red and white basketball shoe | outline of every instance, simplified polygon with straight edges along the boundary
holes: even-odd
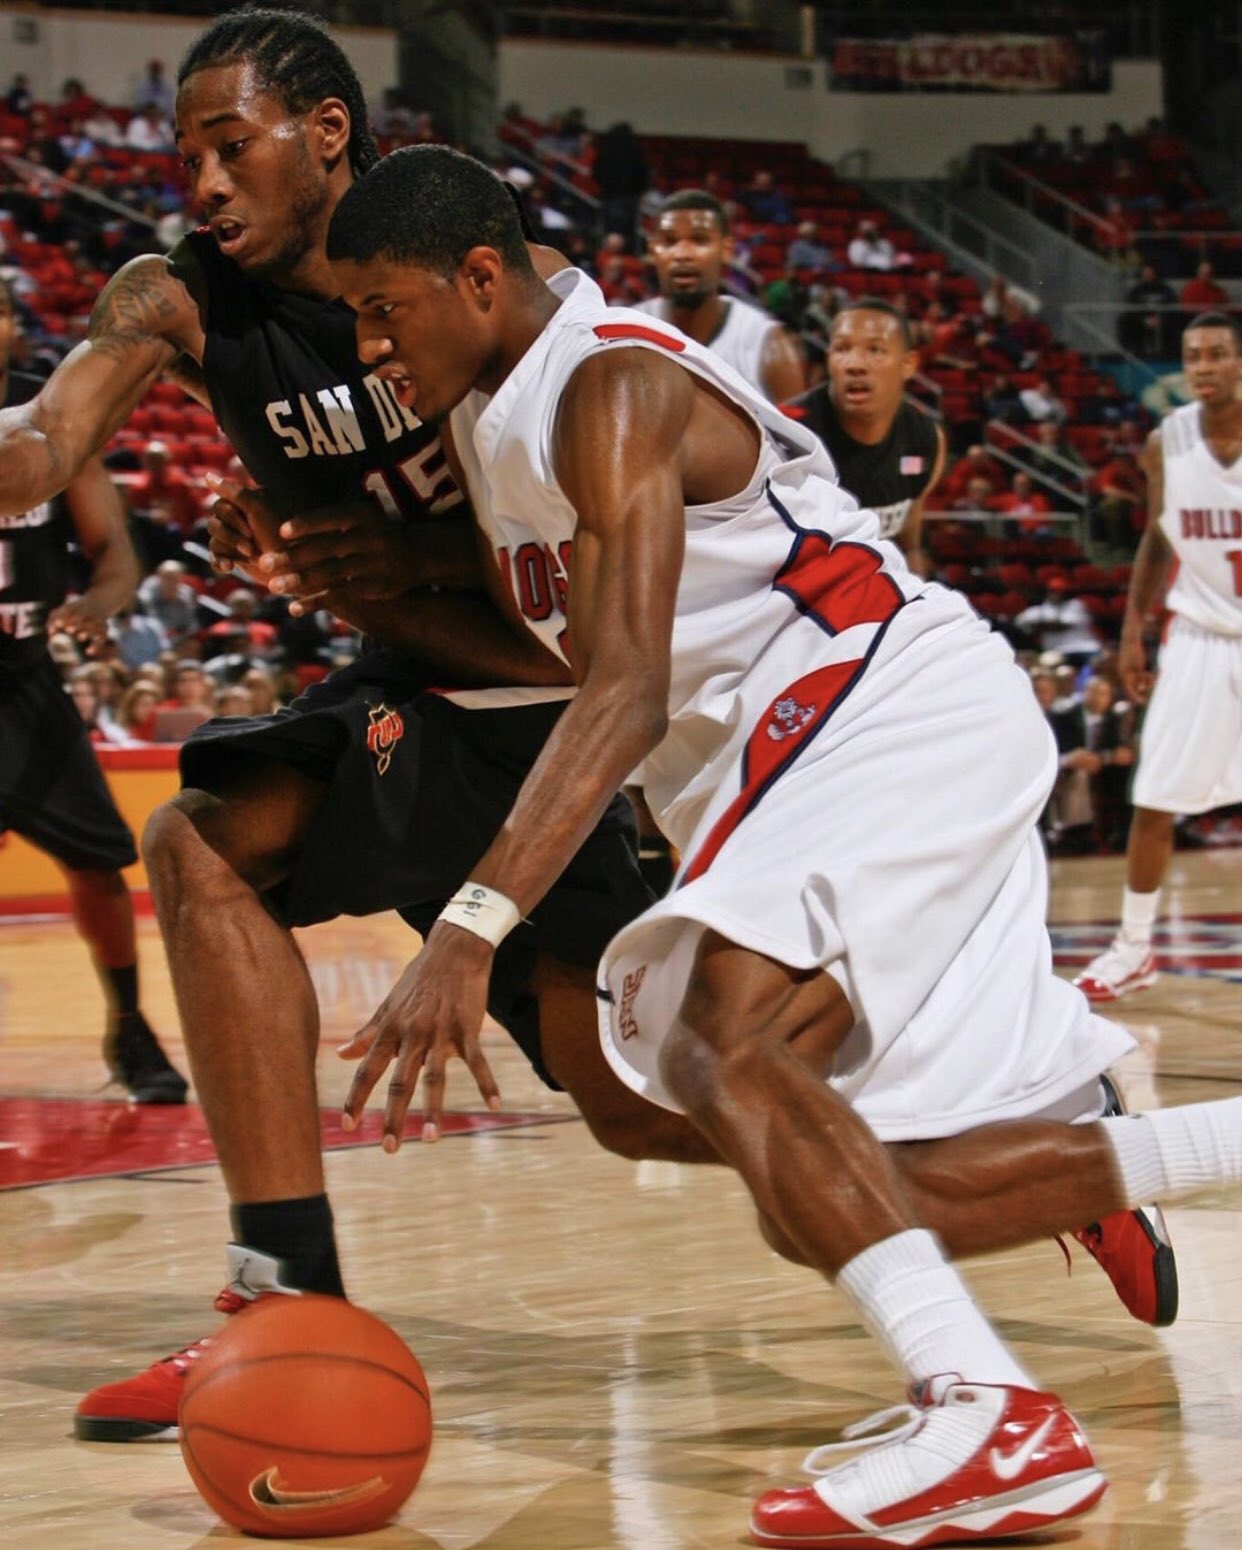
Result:
[[[144,1372],[91,1390],[78,1405],[74,1417],[74,1436],[83,1441],[114,1443],[175,1440],[178,1435],[178,1409],[186,1378],[195,1363],[209,1347],[213,1337],[207,1336],[152,1364]],[[277,1260],[233,1244],[228,1247],[230,1282],[215,1298],[215,1309],[232,1316],[264,1296],[276,1294],[298,1295],[279,1283]]]
[[[1106,951],[1095,958],[1073,982],[1091,1004],[1109,1003],[1133,992],[1153,986],[1159,977],[1155,957],[1149,942],[1135,943],[1119,932]]]
[[[845,1431],[850,1441],[818,1449],[806,1460],[807,1471],[821,1475],[814,1485],[768,1492],[753,1507],[750,1530],[756,1544],[797,1550],[902,1550],[1038,1531],[1089,1510],[1108,1488],[1077,1423],[1054,1395],[1028,1390],[966,1383],[951,1374],[921,1386],[920,1403],[887,1410]],[[870,1449],[847,1463],[824,1469],[826,1455],[850,1446]],[[868,1440],[863,1434],[897,1417],[905,1417],[898,1429]]]

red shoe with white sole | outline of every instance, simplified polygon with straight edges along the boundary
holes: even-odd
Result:
[[[754,1506],[749,1530],[756,1544],[787,1550],[903,1550],[1039,1531],[1090,1510],[1108,1488],[1077,1422],[1054,1395],[1029,1390],[966,1383],[954,1375],[934,1379],[924,1387],[924,1404],[896,1407],[846,1430],[851,1441],[818,1449],[806,1460],[807,1471],[821,1475],[812,1485],[768,1492]],[[848,1446],[869,1448],[852,1461],[822,1469],[826,1455]],[[870,1439],[861,1434],[898,1416],[905,1419],[895,1431]]]

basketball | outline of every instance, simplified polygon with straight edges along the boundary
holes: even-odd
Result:
[[[225,1521],[246,1532],[272,1538],[359,1534],[386,1524],[416,1487],[429,1453],[432,1424],[427,1384],[419,1363],[399,1336],[376,1317],[341,1299],[318,1296],[266,1298],[238,1314],[209,1347],[188,1378],[179,1411],[180,1446],[192,1479],[206,1501]]]

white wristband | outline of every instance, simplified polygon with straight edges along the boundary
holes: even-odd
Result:
[[[498,891],[471,881],[466,881],[441,912],[437,919],[462,927],[496,947],[520,923],[520,913],[513,901]]]

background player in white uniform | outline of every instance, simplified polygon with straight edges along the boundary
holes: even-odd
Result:
[[[606,1050],[626,1081],[686,1113],[746,1178],[762,1214],[845,1291],[919,1395],[910,1423],[866,1458],[827,1473],[815,1487],[765,1496],[751,1525],[760,1543],[911,1545],[964,1532],[1015,1533],[1086,1511],[1105,1487],[1076,1424],[1054,1397],[1040,1393],[996,1337],[908,1204],[880,1135],[929,1139],[1017,1113],[1098,1114],[1100,1065],[1130,1043],[1053,974],[1044,927],[1044,860],[1033,829],[1056,763],[1049,734],[1009,652],[957,597],[916,580],[836,483],[823,449],[707,351],[637,314],[605,310],[588,281],[551,292],[533,273],[503,187],[481,164],[438,146],[393,154],[344,196],[329,229],[329,256],[356,316],[360,354],[421,417],[449,415],[478,517],[504,576],[523,545],[543,546],[567,575],[558,611],[528,625],[572,666],[580,687],[493,842],[351,1051],[363,1057],[346,1108],[352,1120],[394,1056],[384,1144],[393,1151],[420,1072],[432,1123],[441,1114],[446,1057],[467,1048],[482,1088],[492,1084],[475,1040],[493,948],[547,889],[620,778],[648,752],[652,798],[688,857],[676,890],[611,943],[602,966]],[[1096,1124],[1051,1126],[1067,1155],[1105,1139],[1123,1195],[1242,1176],[1242,1100]]]
[[[662,206],[648,245],[657,274],[661,295],[639,305],[639,310],[671,323],[699,343],[710,347],[748,382],[770,400],[779,404],[803,392],[806,377],[798,344],[781,323],[757,306],[720,294],[721,278],[731,249],[726,214],[720,202],[703,190],[684,190],[670,196]]]
[[[1086,968],[1076,982],[1092,1002],[1106,1002],[1153,984],[1159,975],[1151,943],[1163,878],[1172,855],[1175,815],[1200,813],[1242,800],[1242,405],[1237,396],[1242,370],[1242,324],[1224,314],[1202,314],[1189,324],[1183,336],[1183,364],[1195,401],[1171,413],[1149,438],[1146,450],[1149,520],[1134,560],[1118,663],[1129,696],[1140,705],[1151,699],[1141,735],[1140,756],[1133,791],[1134,811],[1127,848],[1127,879],[1120,930],[1110,947]],[[1172,569],[1166,603],[1172,617],[1160,654],[1154,692],[1144,650],[1143,628]]]

